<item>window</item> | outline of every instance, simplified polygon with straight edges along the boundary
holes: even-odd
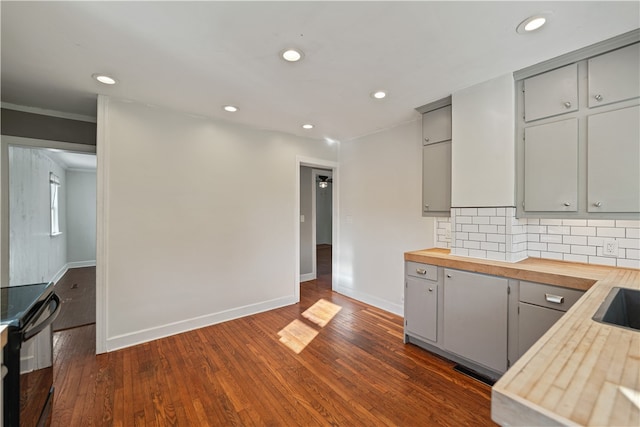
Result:
[[[59,223],[59,199],[60,183],[59,179],[55,174],[51,172],[50,175],[50,201],[51,223],[51,236],[55,236],[61,234]]]

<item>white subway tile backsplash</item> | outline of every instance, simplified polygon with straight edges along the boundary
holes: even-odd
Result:
[[[564,235],[562,239],[562,243],[566,244],[575,245],[585,245],[585,247],[588,243],[587,238],[586,236],[570,236]]]
[[[479,225],[479,227],[478,231],[482,233],[497,233],[497,226],[495,225]]]
[[[596,228],[590,227],[572,226],[571,229],[570,234],[574,235],[591,236],[595,236],[596,234]]]
[[[594,264],[610,266],[616,267],[616,259],[614,258],[608,258],[596,256],[589,256],[588,259],[588,263],[590,264]]]
[[[488,242],[484,241],[486,242],[481,242],[481,249],[484,250],[491,251],[495,251],[495,252],[499,251],[499,244],[494,242]]]
[[[627,238],[631,238],[640,239],[640,229],[636,228],[626,228],[626,236]]]
[[[496,208],[478,208],[478,213],[476,213],[480,216],[496,216]]]
[[[626,252],[626,258],[629,259],[640,259],[640,250],[634,249],[627,249]]]
[[[459,211],[459,215],[464,216],[477,216],[478,214],[478,209],[476,208],[460,208]]]
[[[551,234],[547,234],[545,235],[540,235],[540,240],[541,242],[552,243],[562,243],[563,237],[563,236],[559,234],[557,235]]]
[[[546,225],[557,226],[561,226],[562,224],[562,220],[560,219],[540,219],[539,221],[540,225]]]
[[[458,216],[460,217],[456,217],[455,222],[457,224],[472,224],[473,222],[472,217],[470,216]]]
[[[451,226],[455,233],[455,240],[449,242],[453,254],[514,262],[528,257],[526,256],[606,265],[631,266],[640,264],[640,221],[632,220],[584,219],[555,219],[515,218],[515,207],[502,208],[452,208]],[[603,255],[604,239],[615,239],[618,243],[618,253],[615,257]],[[445,241],[446,228],[439,225],[437,238],[439,242]]]
[[[597,236],[608,237],[619,237],[623,238],[626,236],[626,232],[625,228],[617,228],[601,227],[597,227],[596,230],[596,234]]]
[[[626,239],[615,239],[618,243],[618,247],[621,248],[640,249],[640,239],[628,239],[624,238]]]
[[[554,252],[565,253],[570,253],[571,247],[570,245],[558,244],[553,243],[549,243],[548,246],[548,251]]]
[[[617,261],[617,266],[619,267],[640,269],[640,260],[626,259],[622,259],[618,258]]]
[[[477,217],[473,217],[473,224],[490,224],[490,218],[487,216],[475,216]]]
[[[563,258],[564,261],[577,262],[584,263],[588,263],[588,257],[584,255],[565,254]]]
[[[469,240],[474,241],[482,241],[482,242],[486,241],[486,234],[482,233],[469,233]]]
[[[640,228],[640,220],[616,220],[616,227],[636,228]]]
[[[570,234],[570,227],[568,226],[557,226],[553,225],[555,226],[548,226],[547,229],[547,233],[550,234]]]
[[[562,253],[548,252],[541,252],[541,257],[544,258],[557,260],[561,260],[564,258],[563,257]]]
[[[571,253],[573,254],[584,255],[588,255],[595,256],[596,254],[596,248],[591,246],[587,246],[571,245]]]
[[[587,220],[587,226],[594,227],[615,227],[615,220]]]
[[[587,226],[587,220],[581,219],[565,219],[561,221],[564,226],[579,226],[583,227]]]

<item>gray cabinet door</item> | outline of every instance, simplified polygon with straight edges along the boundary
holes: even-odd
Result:
[[[422,118],[423,132],[423,145],[430,144],[451,140],[452,130],[451,105],[449,105],[423,114]]]
[[[529,78],[524,81],[524,109],[525,121],[527,122],[579,110],[578,109],[578,87],[577,64],[573,64],[554,70]]]
[[[589,59],[588,64],[588,106],[591,108],[625,100],[640,97],[640,45],[639,43]]]
[[[447,141],[436,144],[427,145],[423,147],[423,216],[427,216],[431,213],[438,212],[450,212],[451,202],[451,141]]]
[[[501,373],[506,371],[507,367],[508,279],[504,278],[449,269],[445,269],[443,315],[444,313],[444,331],[443,344],[445,349],[474,362]]]
[[[519,303],[518,332],[518,357],[520,357],[561,318],[564,312],[521,302]]]
[[[437,342],[437,320],[438,284],[427,280],[409,277],[406,279],[405,298],[405,327],[408,334],[422,339]]]
[[[640,106],[635,106],[622,109],[594,115],[588,117],[588,161],[587,174],[588,212],[640,212]]]
[[[558,212],[562,211],[573,212],[577,211],[578,187],[578,122],[576,118],[525,128],[524,157],[524,210],[528,212]]]

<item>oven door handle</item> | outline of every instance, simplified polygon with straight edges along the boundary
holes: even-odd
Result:
[[[32,338],[43,330],[51,324],[55,320],[58,315],[60,310],[61,304],[59,297],[53,292],[51,297],[46,303],[41,306],[43,307],[40,311],[28,325],[24,329],[23,342],[28,340]],[[29,326],[33,325],[39,320],[40,316],[45,309],[51,302],[55,302],[56,305],[52,313],[47,318],[32,329],[29,329]]]

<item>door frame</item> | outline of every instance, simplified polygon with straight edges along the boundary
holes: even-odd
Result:
[[[10,257],[9,236],[10,231],[9,206],[9,146],[43,149],[54,149],[64,151],[97,155],[96,150],[96,146],[91,145],[21,137],[2,135],[0,146],[0,193],[1,191],[0,203],[0,283],[9,285],[9,261]]]
[[[294,221],[295,237],[295,266],[294,297],[296,302],[300,302],[300,189],[300,168],[303,166],[312,168],[317,168],[331,170],[333,182],[332,187],[332,289],[335,289],[337,285],[337,272],[339,268],[338,262],[339,256],[339,233],[338,220],[339,208],[338,197],[339,193],[338,164],[337,162],[316,158],[301,156],[296,156],[295,195]],[[316,240],[315,233],[315,190],[312,193],[312,200],[313,212],[312,216],[313,226],[313,240],[314,244],[313,251],[313,270],[315,274],[317,268],[315,257],[316,251],[315,244]],[[315,174],[312,170],[312,176],[315,184]]]

